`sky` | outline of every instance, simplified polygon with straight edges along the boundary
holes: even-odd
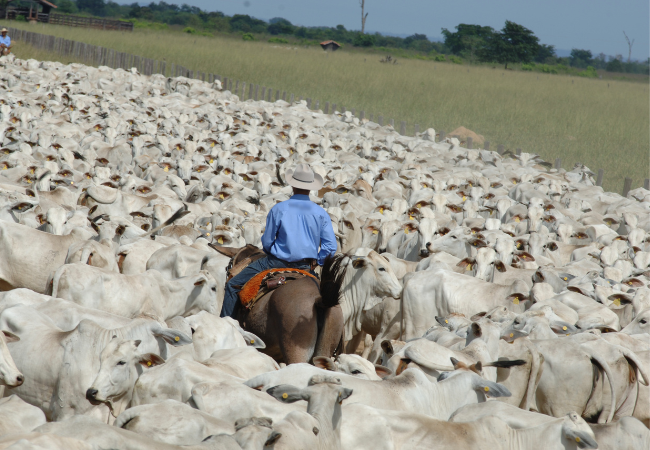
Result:
[[[650,56],[649,42],[650,30],[650,8],[648,0],[545,0],[541,1],[521,0],[458,0],[445,2],[426,0],[365,0],[365,9],[369,13],[366,25],[366,31],[398,35],[425,34],[432,40],[440,39],[442,27],[451,30],[460,23],[478,24],[499,29],[503,27],[505,20],[510,20],[531,29],[542,43],[554,45],[557,49],[568,50],[575,48],[591,50],[594,55],[602,52],[608,55],[622,54],[627,60],[628,48],[623,31],[633,40],[632,59],[644,60]],[[335,26],[342,23],[347,29],[357,30],[361,28],[359,0],[167,0],[168,3],[185,3],[196,6],[208,11],[221,11],[228,15],[239,14],[248,14],[259,19],[268,20],[274,17],[283,17],[295,24],[307,26]]]

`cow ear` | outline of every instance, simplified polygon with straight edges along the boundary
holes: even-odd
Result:
[[[472,316],[470,319],[473,322],[477,321],[483,317],[487,316],[487,312],[483,311]]]
[[[482,332],[481,327],[478,323],[474,322],[471,325],[471,330],[474,337],[478,337],[477,338],[482,336]]]
[[[323,356],[318,356],[313,358],[313,362],[314,366],[315,366],[322,369],[332,371],[337,371],[337,368],[335,363],[331,358]]]
[[[122,225],[120,225],[116,228],[115,233],[116,235],[121,236],[122,236],[126,229],[126,226]]]
[[[554,242],[551,242],[547,244],[547,249],[551,251],[556,251],[558,249],[558,245]]]
[[[513,394],[504,386],[500,384],[487,380],[477,375],[473,375],[472,380],[472,386],[474,390],[479,392],[483,392],[486,397],[509,397]]]
[[[381,378],[384,378],[392,375],[393,374],[392,370],[384,366],[378,365],[376,364],[374,365],[376,374]]]
[[[281,436],[282,438],[282,434],[276,431],[273,431],[268,437],[264,445],[264,448],[269,447],[274,445]]]
[[[137,361],[141,364],[146,367],[150,367],[160,365],[165,363],[165,360],[159,356],[155,354],[151,353],[146,353],[148,354],[141,355],[139,360]]]
[[[194,286],[199,286],[205,284],[207,281],[205,277],[201,276],[194,284]]]
[[[339,394],[338,399],[339,403],[348,398],[353,394],[353,389],[345,388],[339,388]]]
[[[457,264],[458,267],[461,267],[466,270],[472,270],[472,266],[475,264],[475,260],[469,257],[462,260],[458,263]]]
[[[309,395],[304,395],[302,390],[294,386],[288,385],[279,385],[270,388],[266,391],[268,394],[280,401],[286,403],[293,403],[300,400],[308,400]]]
[[[498,260],[497,259],[494,263],[496,269],[501,273],[506,272],[506,268],[504,263],[502,261]]]
[[[357,258],[353,260],[352,264],[353,268],[358,269],[360,269],[366,266],[367,263],[366,262],[365,258]]]
[[[16,342],[20,340],[20,337],[11,332],[3,330],[2,333],[4,334],[5,340],[8,343],[12,342]]]
[[[140,346],[138,345],[140,345],[142,341],[140,340],[135,340],[134,343],[134,347],[136,348]],[[115,337],[117,336],[113,336],[113,339],[117,338]]]
[[[394,352],[394,350],[392,344],[389,340],[385,340],[381,342],[381,347],[382,349],[386,354],[389,358],[393,356]]]

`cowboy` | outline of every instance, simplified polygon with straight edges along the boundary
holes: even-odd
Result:
[[[7,34],[8,30],[6,28],[2,28],[0,32],[1,33],[0,40],[0,54],[1,56],[8,55],[11,51],[11,39]]]
[[[323,185],[323,178],[312,170],[308,164],[298,164],[294,170],[288,169],[285,176],[287,183],[293,187],[293,195],[290,199],[275,205],[268,213],[265,231],[262,237],[262,245],[266,256],[252,263],[226,283],[221,317],[234,317],[238,300],[238,294],[242,287],[255,275],[266,270],[276,268],[294,268],[309,271],[313,274],[317,265],[322,265],[326,257],[335,253],[337,248],[336,239],[329,216],[325,210],[311,201],[308,194],[312,190],[319,190]]]

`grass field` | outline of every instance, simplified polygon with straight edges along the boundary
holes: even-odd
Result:
[[[511,71],[483,66],[479,67],[405,59],[395,65],[379,64],[377,55],[343,51],[328,54],[319,49],[246,41],[229,37],[205,37],[172,32],[141,30],[127,33],[0,21],[3,26],[21,27],[31,31],[59,36],[159,60],[182,65],[188,68],[261,85],[320,101],[322,105],[327,101],[373,114],[395,119],[395,123],[406,120],[411,134],[413,123],[419,123],[421,131],[428,127],[449,132],[461,125],[485,136],[494,150],[499,143],[513,151],[517,148],[540,155],[551,163],[560,156],[564,168],[571,169],[576,162],[583,162],[595,172],[600,168],[605,169],[605,189],[621,192],[624,176],[633,178],[633,188],[643,185],[643,178],[650,178],[650,97],[647,83],[592,79]],[[18,57],[57,60],[59,55],[53,55],[17,44],[14,51]]]

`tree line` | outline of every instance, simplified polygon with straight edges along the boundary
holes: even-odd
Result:
[[[183,27],[187,32],[200,33],[242,33],[245,38],[253,39],[255,35],[271,35],[274,42],[286,41],[283,37],[297,39],[305,43],[314,43],[331,39],[343,44],[359,47],[410,50],[434,57],[438,60],[446,60],[442,55],[453,55],[448,59],[456,63],[462,58],[470,63],[495,63],[504,65],[506,69],[513,64],[521,64],[524,70],[529,70],[537,64],[542,65],[545,72],[558,73],[553,67],[567,67],[590,70],[594,77],[596,68],[614,72],[649,73],[650,59],[642,62],[624,61],[621,55],[609,56],[601,54],[594,56],[589,50],[573,49],[570,57],[558,58],[554,46],[541,43],[532,30],[508,20],[500,31],[491,27],[471,24],[460,24],[452,31],[442,28],[443,42],[430,41],[425,34],[414,34],[405,38],[383,35],[379,33],[369,34],[354,30],[347,30],[342,24],[335,27],[306,27],[292,24],[289,20],[279,17],[266,21],[240,14],[228,16],[221,12],[208,12],[194,6],[172,4],[164,1],[152,2],[145,6],[135,3],[125,5],[109,0],[54,0],[60,13],[82,14],[131,20],[141,24],[154,23]],[[15,4],[28,0],[18,0]]]

